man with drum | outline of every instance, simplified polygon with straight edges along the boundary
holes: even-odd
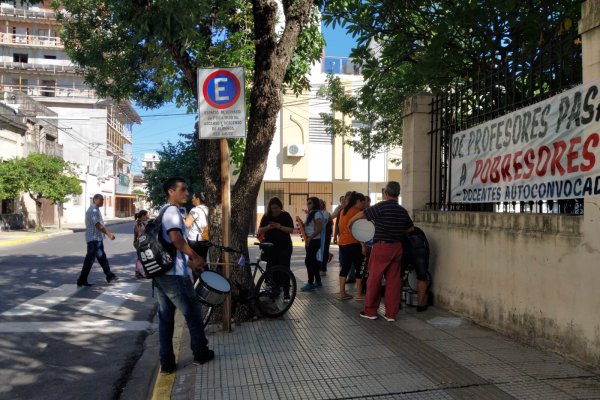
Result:
[[[175,318],[175,310],[179,309],[186,321],[190,336],[191,346],[194,356],[194,364],[202,364],[214,358],[214,351],[208,348],[208,341],[205,335],[202,321],[201,308],[194,289],[192,279],[192,270],[199,276],[205,264],[204,259],[194,252],[185,239],[186,228],[180,208],[187,203],[189,194],[185,179],[177,177],[167,179],[162,186],[168,201],[161,209],[166,208],[162,220],[162,237],[165,247],[173,246],[177,251],[173,268],[163,275],[154,278],[154,284],[157,290],[157,296],[159,304],[159,334],[161,373],[166,374],[174,373],[176,366],[176,362],[173,350],[173,337]]]
[[[403,250],[402,241],[406,233],[414,229],[413,222],[405,208],[399,205],[398,200],[400,192],[399,182],[391,181],[386,185],[384,192],[384,200],[356,214],[350,221],[350,225],[361,219],[366,219],[373,222],[375,226],[375,231],[373,239],[373,244],[368,265],[369,277],[367,281],[367,288],[364,307],[360,314],[361,318],[376,319],[381,296],[380,288],[382,277],[386,279],[385,303],[386,313],[384,317],[388,322],[394,322],[399,311],[401,297],[400,270],[400,264]]]

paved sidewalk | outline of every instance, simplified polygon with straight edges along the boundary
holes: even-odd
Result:
[[[56,226],[48,227],[42,232],[26,231],[0,231],[0,248],[8,247],[25,244],[50,237],[70,234],[77,231],[85,230],[85,223],[79,224],[64,224],[60,230]],[[130,216],[129,218],[118,218],[105,220],[105,224],[108,226],[122,223],[133,222],[133,220]]]
[[[565,360],[557,355],[542,352],[511,340],[493,331],[480,327],[440,309],[431,308],[425,313],[416,313],[414,308],[404,306],[397,321],[390,324],[380,317],[375,321],[359,318],[362,302],[336,300],[338,267],[336,267],[323,279],[325,287],[313,293],[299,292],[291,310],[284,318],[273,320],[263,319],[234,326],[231,333],[219,332],[220,326],[211,326],[209,330],[210,347],[215,350],[216,359],[200,367],[193,366],[187,331],[179,318],[181,336],[178,366],[171,392],[171,399],[382,399],[600,399],[600,378],[598,372]],[[300,288],[307,276],[303,266],[303,249],[295,247],[292,265]]]

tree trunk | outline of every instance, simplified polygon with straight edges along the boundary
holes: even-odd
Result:
[[[300,34],[309,19],[313,0],[283,1],[286,24],[281,36],[276,35],[275,29],[278,19],[277,2],[273,0],[253,0],[254,29],[256,47],[254,77],[250,100],[250,109],[244,161],[237,181],[231,192],[230,247],[244,249],[247,256],[247,242],[252,216],[256,211],[254,206],[266,168],[268,154],[275,132],[277,115],[281,107],[281,92],[286,71]],[[208,198],[211,241],[220,242],[222,237],[221,219],[220,154],[218,140],[201,140],[197,147],[201,161],[201,167],[204,171],[204,188]],[[249,277],[248,270],[237,268],[231,268],[231,281],[244,285]],[[243,310],[238,316],[244,319],[250,316],[250,310]]]

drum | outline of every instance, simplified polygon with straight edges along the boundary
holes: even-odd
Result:
[[[210,306],[216,306],[222,304],[231,290],[231,284],[227,279],[218,273],[213,271],[203,271],[195,284],[195,290],[197,295],[202,302]]]
[[[365,219],[359,219],[352,224],[351,231],[353,236],[357,241],[362,242],[366,242],[374,238],[375,231],[375,227],[373,223]]]

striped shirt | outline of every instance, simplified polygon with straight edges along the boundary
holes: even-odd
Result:
[[[95,241],[103,241],[104,235],[95,225],[99,223],[103,225],[103,218],[99,208],[95,204],[91,204],[86,212],[85,219],[86,230],[85,237],[86,242]]]
[[[378,203],[364,210],[364,214],[367,220],[374,222],[375,228],[375,234],[373,239],[375,243],[380,241],[391,242],[401,242],[405,235],[405,231],[413,226],[413,222],[405,208],[399,205],[397,201],[393,200],[386,200]]]

